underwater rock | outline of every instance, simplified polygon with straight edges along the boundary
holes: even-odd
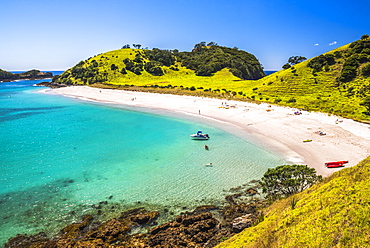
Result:
[[[256,189],[251,187],[252,188],[248,188],[245,192],[250,196],[252,196],[258,194],[258,191]]]

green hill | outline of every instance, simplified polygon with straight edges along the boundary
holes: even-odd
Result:
[[[364,100],[370,96],[370,38],[364,38],[319,56],[295,65],[288,69],[282,70],[265,77],[251,84],[253,93],[252,97],[258,100],[268,100],[270,102],[301,108],[308,110],[330,113],[359,120],[370,120],[369,113],[365,114],[364,112],[368,111],[364,106],[360,105]],[[251,94],[250,88],[248,94]]]
[[[94,84],[133,85],[137,86],[158,85],[171,85],[177,87],[188,87],[200,85],[204,88],[210,86],[232,84],[234,81],[244,79],[257,79],[261,78],[265,75],[261,66],[257,59],[251,54],[236,48],[229,48],[216,45],[205,46],[197,44],[192,52],[179,52],[176,50],[171,51],[156,49],[150,50],[134,49],[126,48],[113,51],[98,55],[81,62],[54,79],[54,82],[64,84],[85,84],[90,85]]]
[[[370,38],[365,35],[357,41],[275,73],[265,77],[260,64],[255,56],[239,49],[223,47],[213,44],[207,45],[203,43],[197,44],[191,52],[168,51],[159,49],[147,50],[126,48],[104,53],[82,61],[61,75],[54,77],[53,82],[57,84],[79,84],[92,85],[98,87],[118,87],[133,90],[154,91],[175,94],[186,94],[247,100],[259,101],[305,109],[311,111],[319,111],[363,121],[370,121]]]
[[[246,229],[216,247],[222,248],[231,247],[277,247],[281,248],[286,247],[370,247],[370,183],[369,179],[370,175],[370,156],[354,167],[347,168],[335,173],[324,181],[300,193],[274,203],[265,211],[263,220],[258,224],[253,227]]]

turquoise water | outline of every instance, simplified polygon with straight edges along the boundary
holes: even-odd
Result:
[[[0,244],[18,233],[33,234],[40,231],[45,231],[49,234],[54,234],[63,226],[80,218],[83,214],[90,213],[102,220],[113,216],[126,208],[144,206],[153,209],[168,209],[168,216],[193,207],[197,205],[221,203],[230,188],[241,185],[253,179],[259,179],[269,167],[274,167],[283,163],[282,159],[248,142],[214,127],[182,119],[178,119],[93,103],[89,103],[54,95],[38,93],[43,87],[32,86],[44,80],[3,83],[0,84],[0,232]],[[189,135],[201,129],[212,137],[207,141],[195,141],[190,139]],[[208,152],[204,148],[205,143],[211,148]],[[214,167],[203,166],[211,161]]]

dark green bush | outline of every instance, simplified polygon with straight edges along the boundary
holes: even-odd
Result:
[[[368,64],[367,64],[363,67],[361,71],[363,76],[369,77],[370,75],[370,63]]]

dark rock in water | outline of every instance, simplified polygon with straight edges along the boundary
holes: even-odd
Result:
[[[7,248],[16,247],[117,247],[214,247],[222,241],[243,230],[253,225],[260,216],[260,209],[267,204],[265,201],[249,197],[259,193],[253,186],[246,190],[243,188],[237,188],[238,192],[233,192],[234,194],[225,197],[226,201],[225,206],[205,205],[196,207],[194,211],[182,213],[173,218],[173,220],[159,225],[156,221],[161,214],[157,211],[149,211],[141,207],[139,207],[122,212],[118,217],[102,222],[95,221],[92,215],[85,215],[79,222],[73,223],[63,228],[56,237],[49,239],[44,232],[32,236],[24,235],[18,235],[9,239],[5,246]],[[108,201],[103,201],[96,205],[90,206],[97,211],[97,216],[102,215],[103,211],[107,211],[114,206],[110,206]],[[165,206],[164,210],[165,216],[174,215],[174,213],[169,210],[169,206]]]
[[[85,228],[88,227],[91,222],[92,222],[93,218],[91,215],[85,215],[80,222],[71,224],[62,229],[59,235],[62,239],[75,239],[79,238],[82,234]]]
[[[220,208],[214,205],[203,205],[201,206],[195,207],[197,208],[193,211],[197,213],[212,211],[213,210],[217,210]]]
[[[225,200],[230,204],[236,204],[235,199],[236,198],[240,197],[243,195],[240,193],[236,193],[238,194],[229,195],[225,197]]]
[[[150,223],[154,220],[159,216],[159,212],[157,211],[154,211],[150,212],[146,212],[137,214],[131,217],[131,221],[135,222],[141,225],[145,224],[149,224]]]
[[[240,190],[242,187],[240,186],[236,187],[230,189],[231,192]]]
[[[47,236],[44,232],[41,232],[35,235],[29,236],[25,234],[18,234],[17,236],[10,238],[6,244],[4,246],[5,248],[18,247],[32,247],[33,245],[37,245],[41,243],[43,243],[49,241],[48,237]]]
[[[250,187],[252,188],[248,188],[245,192],[249,195],[252,196],[258,194],[258,191],[254,188]]]
[[[51,82],[43,82],[36,84],[39,86],[43,86],[53,88],[58,88],[67,87],[71,85],[62,84]]]

